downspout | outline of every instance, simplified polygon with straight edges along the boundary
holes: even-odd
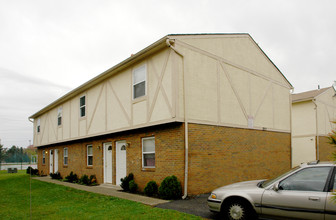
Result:
[[[186,97],[187,99],[186,90],[186,78],[184,68],[184,55],[175,48],[172,44],[173,43],[176,41],[172,39],[167,39],[166,42],[167,46],[171,48],[175,52],[182,58],[183,74],[183,93],[184,97],[183,101],[184,105],[184,113],[185,133],[185,162],[184,181],[184,194],[182,197],[182,199],[186,199],[188,194],[187,195],[188,177],[188,127],[187,108],[187,104]]]
[[[316,159],[319,160],[319,143],[318,128],[318,115],[317,110],[318,110],[316,102],[316,99],[313,99],[312,102],[314,103],[315,107],[315,114],[316,120],[315,118],[316,124]]]

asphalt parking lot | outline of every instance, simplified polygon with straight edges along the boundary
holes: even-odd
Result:
[[[218,214],[210,212],[208,207],[207,204],[207,199],[210,194],[204,194],[183,200],[179,200],[171,201],[172,202],[157,205],[156,207],[166,209],[171,209],[186,213],[191,214],[202,217],[202,218],[213,219],[220,219],[220,217]]]

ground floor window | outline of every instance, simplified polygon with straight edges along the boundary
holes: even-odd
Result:
[[[46,153],[44,149],[42,152],[42,164],[45,164],[45,155]]]
[[[92,166],[93,164],[93,149],[92,145],[87,145],[87,164],[88,166]]]
[[[154,168],[155,166],[155,137],[150,137],[146,138],[142,138],[142,163],[143,167],[148,168]]]
[[[63,159],[64,165],[68,165],[68,148],[64,148],[63,153]]]

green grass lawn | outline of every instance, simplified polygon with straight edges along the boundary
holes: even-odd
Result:
[[[172,210],[165,210],[144,205],[134,202],[113,197],[82,191],[59,185],[43,182],[36,180],[31,180],[32,215],[32,219],[201,219],[201,218]],[[25,174],[25,171],[20,171],[16,174],[8,174],[4,171],[0,171],[0,219],[30,219],[30,180],[29,175]]]

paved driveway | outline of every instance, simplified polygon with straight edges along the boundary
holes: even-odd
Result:
[[[172,202],[157,205],[156,207],[166,209],[171,209],[186,213],[187,213],[199,216],[204,218],[211,219],[220,219],[220,215],[210,212],[207,205],[207,199],[210,194],[202,194],[202,195],[184,200],[180,200],[170,201]]]

